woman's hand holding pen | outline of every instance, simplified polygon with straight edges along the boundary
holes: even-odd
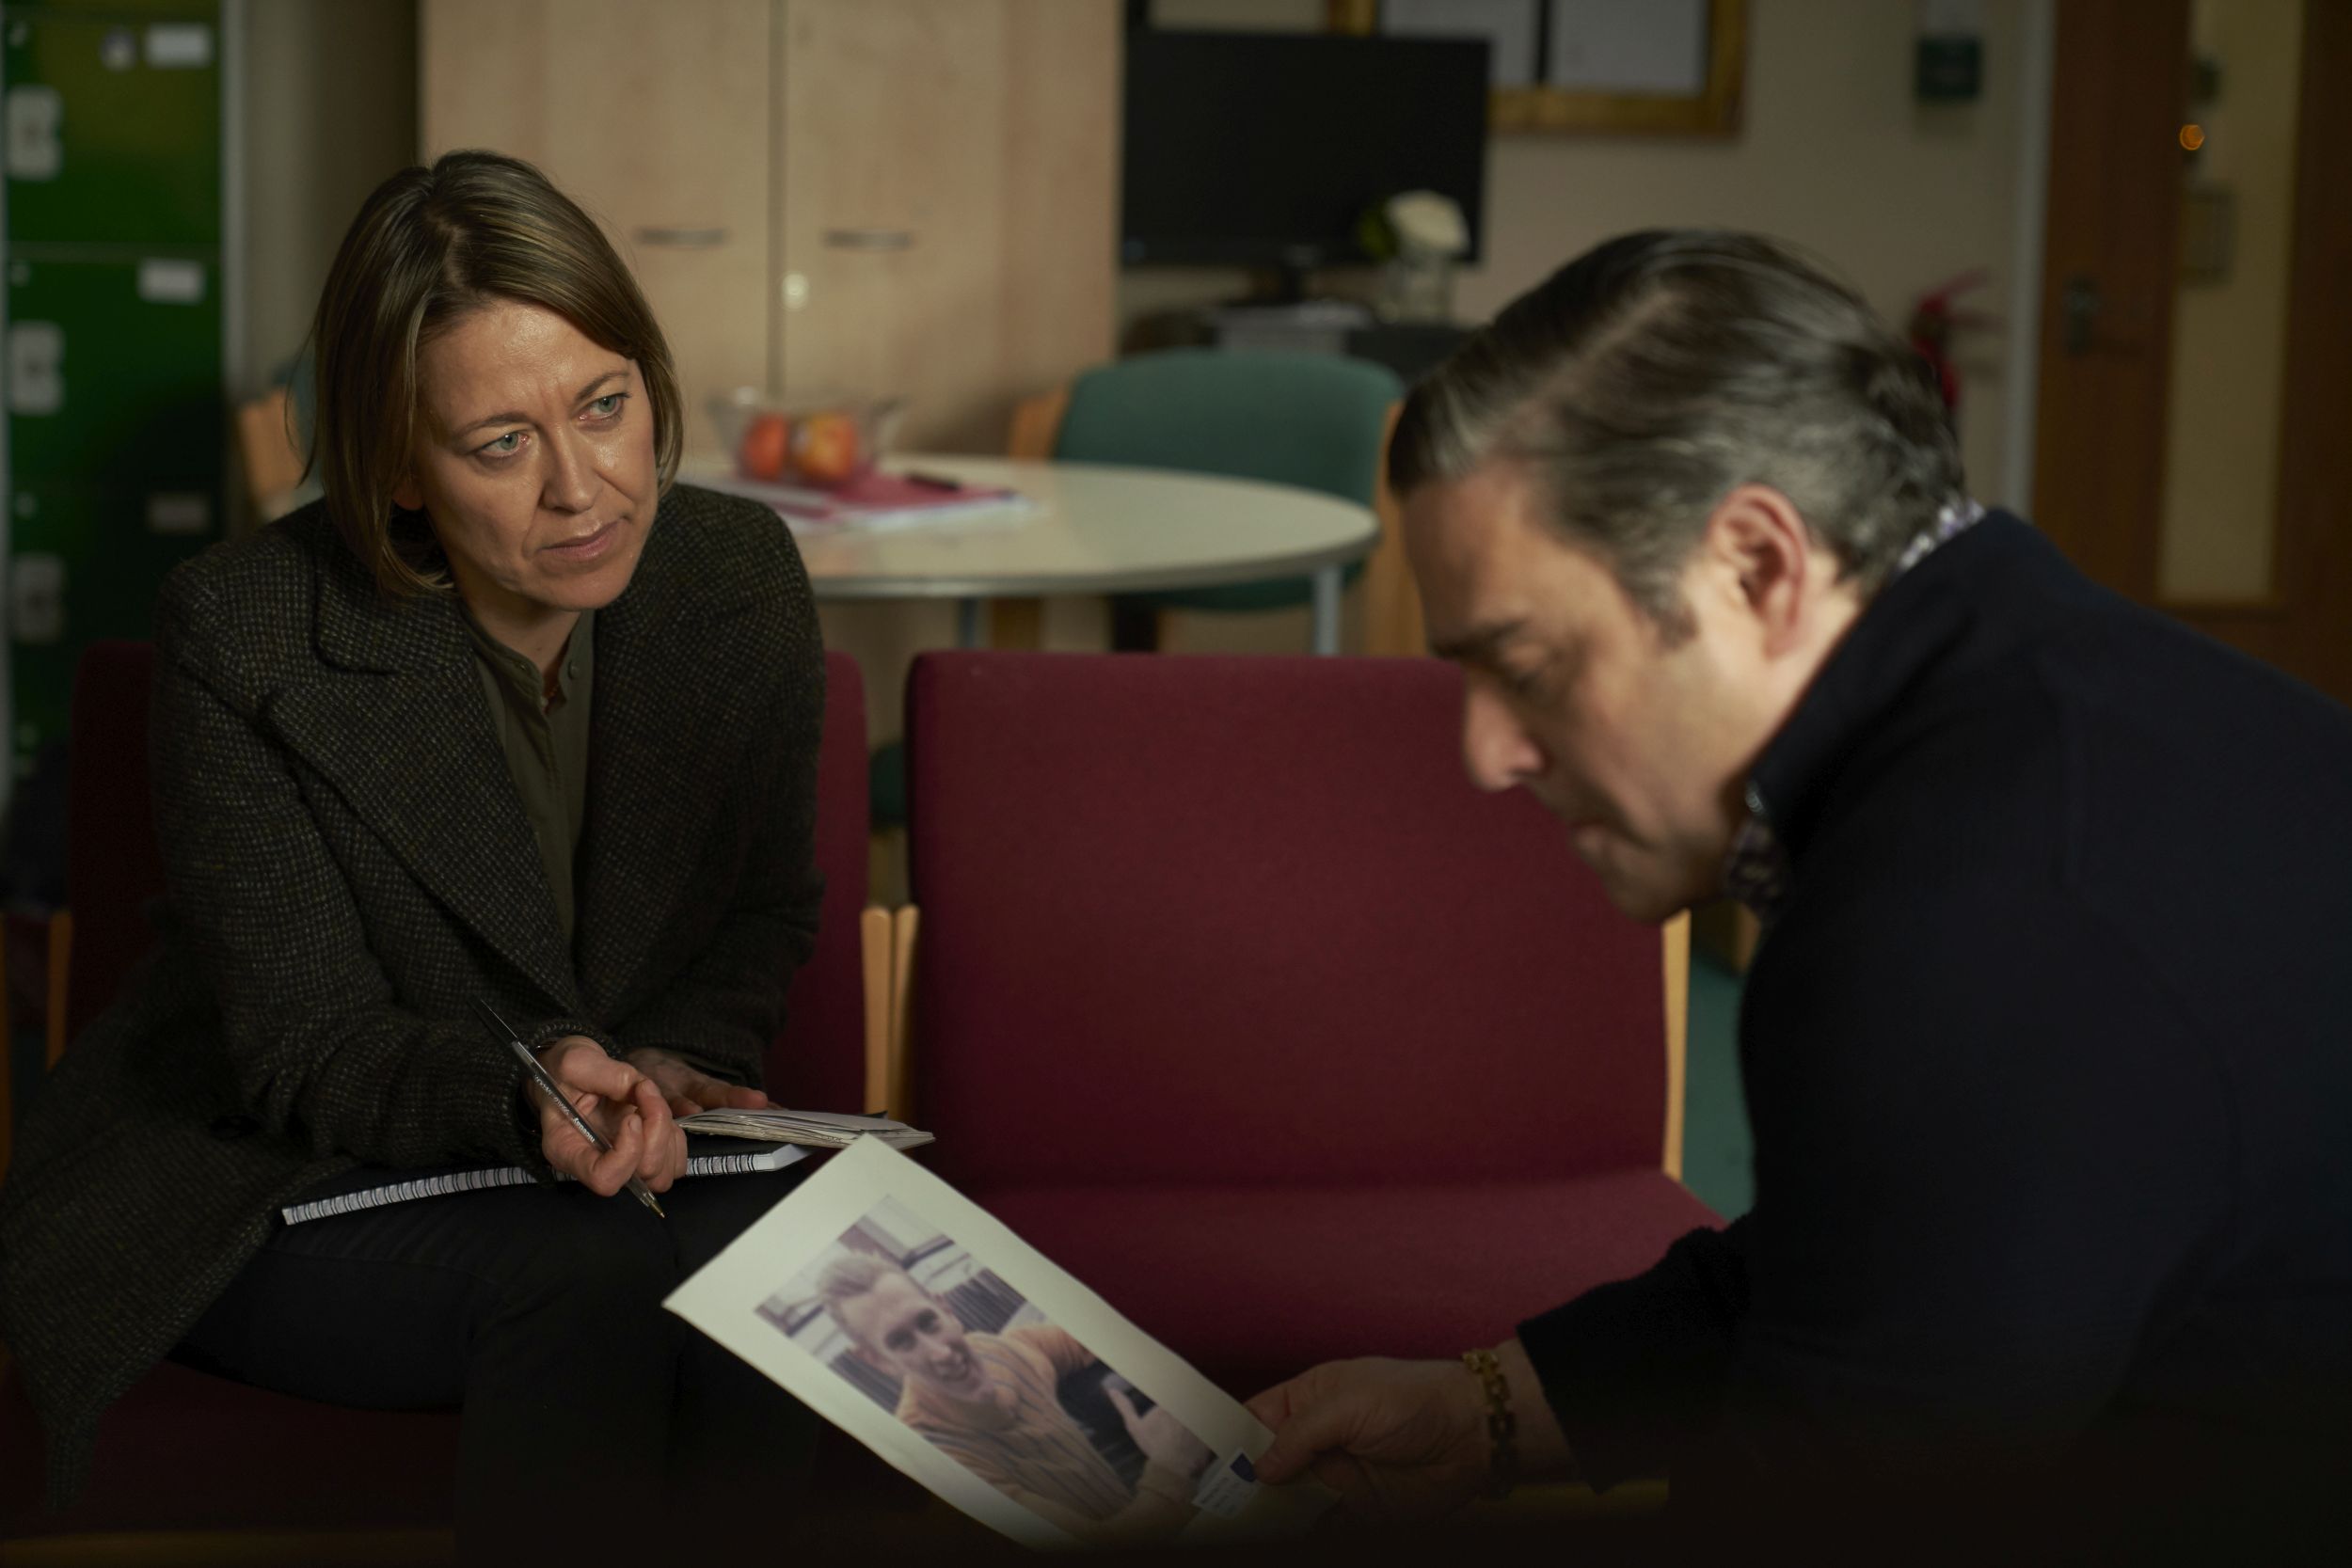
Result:
[[[614,1059],[592,1039],[568,1035],[537,1052],[539,1060],[581,1113],[612,1147],[599,1153],[543,1095],[532,1095],[539,1110],[543,1152],[550,1165],[603,1196],[617,1194],[632,1175],[639,1177],[656,1193],[665,1192],[686,1167],[686,1142],[660,1085],[630,1064]]]

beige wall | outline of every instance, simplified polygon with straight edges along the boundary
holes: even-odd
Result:
[[[254,396],[301,346],[336,247],[365,195],[385,176],[414,162],[418,151],[415,0],[246,0],[245,9],[243,180],[245,188],[244,385],[232,389],[239,397]]]
[[[2303,0],[2198,0],[2192,12],[2196,48],[2220,61],[2223,83],[2219,102],[2200,110],[2207,138],[2191,182],[2227,187],[2235,199],[2234,251],[2226,278],[2182,284],[2175,301],[2159,581],[2166,597],[2205,600],[2258,599],[2270,594],[2299,77]]]
[[[1899,317],[1917,293],[1969,266],[1991,268],[1994,282],[1975,302],[1994,311],[2007,308],[2014,198],[2023,0],[1987,0],[1985,96],[1974,105],[1923,109],[1911,99],[1912,8],[1886,0],[1751,0],[1745,126],[1729,141],[1632,137],[1506,136],[1490,150],[1486,262],[1461,275],[1456,313],[1478,320],[1591,243],[1628,229],[1663,223],[1708,223],[1764,229],[1815,249],[1850,276],[1883,310]],[[247,293],[246,366],[257,379],[296,350],[342,227],[373,182],[413,158],[416,139],[415,0],[247,0]],[[1969,375],[1963,446],[1979,492],[1997,499],[2003,401],[2010,386],[1996,332],[1963,342]],[[1316,27],[1324,0],[1155,0],[1155,19],[1168,25]],[[1231,297],[1247,284],[1240,273],[1150,269],[1121,275],[1121,322],[1150,309]],[[1304,649],[1304,614],[1240,618],[1183,617],[1173,645]],[[951,636],[946,607],[842,607],[826,614],[860,638],[935,646]],[[1054,645],[1101,645],[1102,619],[1092,600],[1050,606],[1047,639]]]
[[[1995,311],[2008,305],[2021,43],[2021,0],[1987,0],[1985,96],[1972,106],[1923,108],[1910,97],[1911,8],[1883,0],[1751,0],[1745,127],[1727,142],[1659,137],[1500,136],[1490,151],[1486,262],[1461,275],[1456,313],[1479,320],[1578,251],[1615,231],[1660,223],[1713,223],[1762,229],[1813,248],[1851,277],[1883,310],[1899,317],[1917,292],[1972,265],[1991,268],[1994,282],[1977,302]],[[416,155],[415,0],[246,0],[246,375],[261,378],[297,349],[336,243],[368,188]],[[2000,470],[2000,407],[2012,382],[1994,332],[1963,341],[1970,375],[1963,442],[1972,477],[1986,491]],[[1324,0],[1154,0],[1166,25],[1319,25]],[[1151,308],[1230,297],[1247,281],[1237,273],[1143,268],[1121,277],[1121,321]]]
[[[2009,309],[2026,17],[2022,0],[1985,0],[1984,93],[1975,104],[1923,107],[1911,95],[1915,8],[1890,0],[1750,0],[1744,126],[1731,139],[1518,135],[1496,137],[1489,151],[1485,262],[1460,276],[1456,317],[1480,321],[1587,246],[1620,231],[1660,225],[1712,225],[1765,230],[1809,248],[1851,280],[1881,311],[1899,324],[1917,294],[1969,268],[1987,268],[1992,280],[1965,303],[1996,313]],[[1963,337],[1963,451],[1973,485],[1988,499],[2024,501],[2000,495],[2005,401],[2016,384],[1997,330]],[[1122,324],[1149,309],[1230,298],[1246,283],[1242,274],[1144,269],[1123,275]],[[1230,0],[1156,0],[1154,18],[1169,25],[1227,24],[1239,8]],[[1315,0],[1272,0],[1249,11],[1318,26],[1325,8]]]

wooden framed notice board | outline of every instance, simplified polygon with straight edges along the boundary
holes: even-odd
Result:
[[[1328,25],[1336,32],[1472,37],[1487,40],[1493,51],[1492,127],[1499,132],[1622,133],[1726,136],[1739,127],[1745,53],[1746,0],[1327,0]]]

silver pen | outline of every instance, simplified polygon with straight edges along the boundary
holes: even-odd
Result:
[[[474,1006],[480,1018],[516,1055],[538,1088],[568,1118],[579,1132],[598,1151],[610,1151],[612,1147],[579,1112],[534,1054],[489,1005],[476,998]],[[655,1196],[642,1179],[632,1174],[626,1183],[627,1189],[658,1216],[667,1218]]]

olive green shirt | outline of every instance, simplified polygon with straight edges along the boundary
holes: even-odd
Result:
[[[584,822],[593,675],[593,610],[580,615],[562,656],[553,700],[546,700],[544,676],[530,659],[497,641],[468,614],[466,618],[493,726],[538,847],[560,927],[568,944],[575,927],[574,859]]]

